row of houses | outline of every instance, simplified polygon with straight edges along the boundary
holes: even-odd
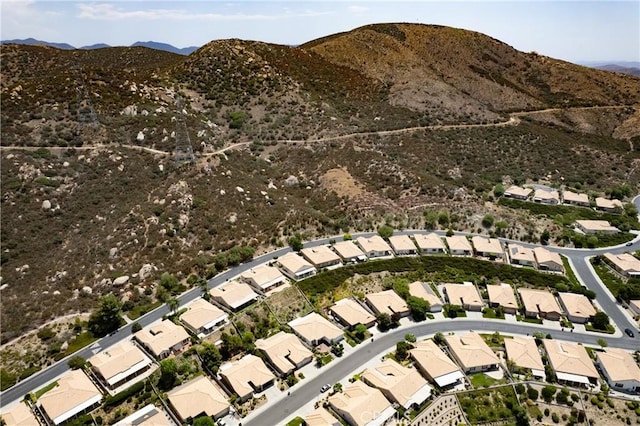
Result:
[[[450,254],[454,256],[476,256],[501,261],[511,259],[514,264],[530,266],[546,271],[563,272],[564,268],[560,255],[543,247],[529,248],[514,244],[509,246],[509,256],[507,256],[501,242],[497,239],[479,236],[468,237],[460,235],[449,236],[442,238],[434,233],[427,234],[399,235],[391,236],[388,243],[381,236],[360,237],[354,241],[342,241],[329,246],[320,246],[302,249],[300,254],[290,252],[278,258],[276,262],[284,274],[295,282],[316,274],[319,269],[341,267],[343,264],[378,258],[389,258],[395,256],[412,256],[420,254]]]
[[[618,254],[606,253],[603,255],[606,262],[619,273],[627,278],[636,278],[640,277],[640,259],[629,253]]]
[[[538,187],[534,189],[527,187],[522,187],[513,185],[505,190],[504,195],[506,197],[526,201],[532,201],[538,203],[552,205],[557,205],[561,204],[588,207],[592,206],[588,194],[582,193],[578,193],[566,190],[560,192],[554,189],[545,189]],[[596,210],[613,213],[620,213],[623,209],[623,205],[621,201],[616,199],[609,199],[602,197],[595,197],[594,202]]]
[[[431,339],[415,343],[409,354],[416,369],[405,367],[388,358],[377,366],[366,370],[361,374],[361,381],[356,381],[346,387],[343,391],[328,398],[328,407],[349,425],[383,424],[394,415],[393,404],[407,410],[424,403],[432,394],[433,386],[443,390],[464,384],[465,375],[499,369],[502,363],[500,359],[479,334],[471,332],[461,335],[449,335],[444,337],[447,353]],[[515,336],[504,340],[506,358],[521,372],[526,372],[537,378],[545,380],[545,366],[541,355],[545,355],[559,383],[574,386],[595,386],[600,379],[599,368],[613,390],[640,393],[640,369],[629,352],[612,348],[597,353],[595,366],[585,348],[578,344],[544,339],[540,349],[533,337]],[[306,424],[340,424],[325,408],[317,408],[305,418]]]

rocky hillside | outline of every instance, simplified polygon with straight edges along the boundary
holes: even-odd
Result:
[[[219,254],[246,244],[261,252],[285,243],[295,233],[305,238],[374,229],[385,221],[398,228],[422,227],[440,212],[439,227],[478,231],[484,213],[494,214],[504,236],[535,240],[545,228],[563,232],[552,220],[536,221],[492,203],[491,189],[498,182],[544,182],[601,194],[625,182],[635,187],[640,182],[639,119],[640,79],[586,68],[532,54],[524,54],[484,35],[450,28],[402,24],[365,27],[294,47],[238,40],[213,41],[186,57],[140,47],[69,51],[37,46],[3,46],[1,56],[2,184],[0,317],[3,343],[57,316],[93,308],[99,295],[115,291],[127,305],[127,310],[140,312],[157,302],[159,274],[170,271],[191,284],[224,268],[228,260]],[[178,125],[184,118],[197,162],[180,166],[171,160]]]

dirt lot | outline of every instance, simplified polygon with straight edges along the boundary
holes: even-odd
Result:
[[[599,398],[594,394],[585,394],[588,398],[585,402],[583,397],[583,401],[586,411],[587,417],[590,421],[592,425],[603,425],[612,426],[619,425],[640,424],[640,415],[638,415],[631,409],[627,405],[628,400],[611,397],[604,398],[604,401],[599,401],[601,404],[591,402],[593,397]]]
[[[305,315],[313,310],[313,306],[308,302],[306,298],[296,286],[289,286],[283,290],[273,294],[266,299],[266,302],[274,315],[280,323],[287,323],[294,319]]]

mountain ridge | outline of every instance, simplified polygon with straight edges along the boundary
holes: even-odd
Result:
[[[386,222],[399,229],[440,226],[462,231],[483,230],[482,215],[490,214],[504,226],[486,231],[532,242],[547,228],[555,241],[569,243],[564,232],[572,232],[553,216],[533,220],[495,204],[494,185],[537,183],[601,194],[623,184],[637,188],[640,180],[640,78],[592,69],[531,53],[520,52],[488,36],[452,28],[406,24],[382,24],[361,28],[296,46],[233,39],[213,40],[187,56],[143,47],[115,47],[91,50],[62,50],[46,46],[4,45],[1,52],[2,206],[0,247],[2,271],[2,342],[60,315],[93,308],[99,295],[112,292],[127,298],[126,311],[151,308],[164,293],[156,281],[163,272],[204,279],[223,270],[227,260],[217,256],[236,246],[249,245],[264,253],[299,233],[303,239],[355,231],[373,231]],[[188,164],[176,163],[170,153],[190,142],[196,161]],[[132,278],[124,287],[116,287],[114,279],[126,275]],[[158,269],[154,276],[139,273],[146,264]]]
[[[28,38],[26,39],[18,39],[4,40],[0,41],[0,45],[5,44],[16,44],[40,46],[45,46],[57,48],[64,50],[89,50],[113,47],[137,47],[139,46],[183,55],[187,55],[198,49],[198,46],[191,46],[180,48],[174,46],[166,43],[151,41],[138,41],[128,46],[113,46],[103,43],[98,43],[80,47],[76,47],[67,43],[59,43],[40,40],[33,38]]]

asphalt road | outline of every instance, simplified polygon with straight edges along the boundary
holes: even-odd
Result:
[[[545,328],[535,324],[523,323],[514,324],[499,320],[478,320],[457,319],[445,321],[432,322],[428,320],[411,327],[388,332],[376,336],[375,340],[361,345],[358,350],[338,361],[334,361],[326,366],[322,374],[307,382],[300,383],[291,395],[262,411],[257,418],[241,423],[245,426],[256,426],[281,424],[292,416],[300,407],[320,397],[320,388],[325,384],[333,384],[341,380],[366,362],[372,357],[394,346],[399,341],[404,340],[404,334],[411,333],[417,336],[425,336],[440,332],[444,333],[467,330],[492,333],[496,331],[502,333],[525,334],[539,331],[550,334],[553,338],[596,345],[599,338],[604,338],[610,346],[633,350],[638,350],[638,341],[633,339],[596,336],[566,332]]]
[[[638,329],[620,310],[620,307],[612,300],[608,291],[592,274],[585,258],[607,252],[613,252],[617,253],[640,250],[640,236],[634,240],[632,247],[623,245],[609,248],[591,250],[587,249],[573,249],[546,245],[548,249],[562,253],[571,259],[576,269],[576,273],[586,286],[597,294],[597,299],[603,309],[620,329],[629,328]],[[22,398],[27,394],[51,382],[68,370],[68,357],[18,383],[0,394],[0,408]],[[208,287],[212,288],[221,284],[245,271],[291,251],[288,246],[255,258],[248,262],[226,271],[208,280]],[[99,340],[91,345],[70,356],[78,355],[86,359],[98,352],[130,337],[131,333],[131,324],[123,327],[116,332]],[[135,320],[143,327],[155,322],[171,311],[164,305]],[[194,288],[185,293],[178,298],[181,307],[201,296],[200,288]],[[317,240],[306,243],[304,247],[312,247],[327,244],[332,240],[341,241],[343,236],[336,236]],[[429,233],[434,231],[418,230],[403,230],[394,232],[400,234]],[[621,339],[614,340],[609,338],[613,346],[626,347],[626,339]],[[330,365],[325,375],[342,377],[332,371],[336,368]],[[361,236],[372,236],[375,232],[353,234],[354,238]],[[632,201],[640,208],[640,195]],[[374,342],[370,351],[375,354],[378,343]],[[638,349],[637,339],[629,349]],[[446,331],[454,331],[457,322],[451,322],[453,328]],[[511,241],[528,246],[536,246],[533,244]],[[295,400],[301,399],[300,393],[296,391]],[[503,326],[507,324],[496,324],[491,327]],[[444,235],[445,231],[436,231],[440,235]],[[501,239],[506,243],[511,240]],[[576,334],[585,338],[589,336]],[[294,401],[293,394],[289,400]],[[427,332],[413,334],[428,334]],[[468,328],[466,324],[462,329]],[[500,331],[496,328],[492,331]]]

